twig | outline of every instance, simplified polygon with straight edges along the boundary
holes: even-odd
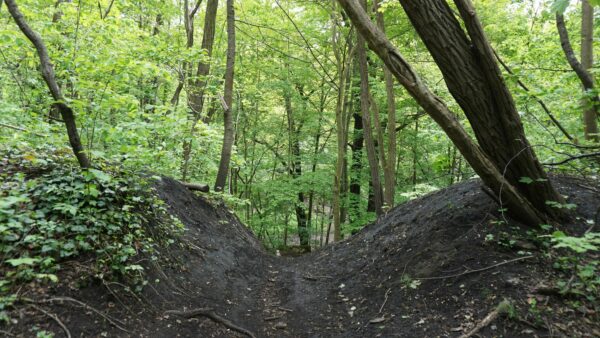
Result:
[[[388,288],[386,291],[384,296],[384,300],[379,310],[379,313],[381,313],[388,300],[389,294],[391,292],[391,288]]]
[[[187,318],[190,318],[198,316],[205,316],[218,323],[220,323],[229,328],[235,331],[239,332],[248,336],[252,338],[257,338],[254,334],[246,329],[236,325],[230,321],[214,313],[212,309],[208,308],[199,308],[194,310],[186,311],[182,311],[170,310],[165,312],[165,314],[171,314]]]
[[[19,127],[6,124],[2,123],[0,123],[0,126],[16,130],[30,133],[37,136],[43,137],[47,136],[34,132],[30,131],[24,128]]]
[[[579,155],[575,155],[568,157],[568,158],[558,162],[547,163],[543,163],[544,165],[549,166],[556,166],[564,164],[570,162],[574,160],[585,158],[600,156],[600,152],[596,152],[592,153],[588,153]]]
[[[461,273],[454,274],[445,276],[427,277],[421,278],[414,278],[417,280],[435,280],[452,278],[461,276],[473,273],[482,272],[488,270],[507,264],[512,263],[523,260],[533,258],[533,254],[528,256],[521,257],[506,261],[482,268],[478,269],[468,269]]]
[[[277,319],[282,318],[282,315],[277,315],[279,316],[273,316],[264,318],[264,321],[271,321]]]
[[[510,306],[510,302],[508,300],[504,300],[499,303],[497,307],[491,312],[480,322],[470,331],[460,336],[459,338],[467,338],[471,337],[477,333],[482,329],[498,318],[501,314],[502,315],[506,314],[509,310]]]
[[[319,275],[315,276],[308,274],[303,276],[304,279],[312,281],[316,281],[320,279],[331,279],[334,277],[324,275],[320,276]]]
[[[125,332],[132,333],[120,325],[125,325],[124,323],[105,314],[93,307],[87,304],[73,298],[69,297],[55,297],[55,298],[39,300],[34,300],[23,298],[20,300],[30,303],[42,303],[67,302],[71,302],[79,305],[99,315],[105,319],[114,326],[119,329]]]
[[[60,320],[56,314],[53,314],[34,304],[30,304],[29,306],[43,313],[47,316],[54,320],[62,329],[68,338],[72,337],[70,332],[66,325]]]

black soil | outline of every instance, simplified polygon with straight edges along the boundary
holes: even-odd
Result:
[[[497,205],[483,192],[479,181],[468,181],[396,207],[378,221],[349,239],[297,258],[275,257],[266,252],[248,229],[223,206],[214,206],[173,180],[166,178],[156,187],[159,195],[188,228],[183,240],[167,252],[160,253],[170,262],[152,263],[149,259],[142,261],[150,275],[149,283],[140,294],[129,292],[119,283],[82,282],[79,278],[55,288],[39,290],[33,288],[24,294],[37,299],[71,297],[101,312],[104,316],[71,301],[44,303],[38,307],[22,306],[13,315],[17,321],[0,329],[20,337],[34,336],[30,329],[33,325],[54,332],[57,337],[64,336],[64,330],[39,307],[56,315],[74,337],[240,337],[245,335],[230,330],[223,324],[203,316],[188,319],[166,313],[170,310],[185,311],[198,308],[211,308],[213,313],[253,333],[257,337],[457,337],[471,328],[506,298],[514,304],[516,318],[501,317],[478,333],[483,337],[585,337],[600,336],[599,315],[584,302],[546,291],[557,279],[568,278],[559,274],[532,236],[515,226],[504,224]],[[580,234],[590,227],[584,220],[597,218],[600,205],[600,194],[596,184],[573,178],[559,178],[554,183],[577,207],[578,218],[561,227],[571,233]],[[85,262],[73,262],[73,275],[85,268]]]

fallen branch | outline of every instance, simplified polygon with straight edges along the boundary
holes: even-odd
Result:
[[[41,137],[45,137],[47,135],[44,135],[34,132],[28,130],[24,128],[19,127],[6,124],[2,123],[0,123],[0,126],[11,129],[25,132],[30,133],[37,136]]]
[[[68,338],[72,337],[70,332],[66,325],[60,320],[56,314],[53,314],[33,304],[30,304],[30,308],[31,307],[41,312],[55,321],[62,329]]]
[[[239,332],[253,338],[257,337],[251,332],[214,313],[212,309],[208,308],[199,308],[194,310],[186,311],[182,311],[170,310],[165,312],[165,314],[171,314],[182,317],[186,318],[190,318],[200,316],[205,316],[218,323],[220,323],[232,330]]]
[[[101,316],[111,324],[117,328],[125,332],[132,333],[120,325],[125,325],[124,323],[105,314],[93,307],[87,304],[73,298],[69,297],[57,297],[55,298],[40,300],[36,300],[21,298],[21,300],[28,303],[39,304],[61,302],[69,302],[77,304]]]
[[[526,256],[506,261],[482,268],[478,269],[468,269],[461,273],[454,274],[452,275],[432,277],[416,278],[414,279],[418,280],[435,280],[452,278],[461,276],[473,273],[482,272],[488,270],[507,264],[512,263],[523,260],[532,258],[535,256],[531,255],[530,256]]]
[[[388,300],[389,294],[391,292],[391,288],[388,288],[385,293],[384,298],[384,300],[380,308],[378,313],[381,313]]]
[[[460,336],[459,338],[467,338],[471,337],[477,333],[482,329],[498,318],[499,316],[507,314],[509,312],[511,305],[509,301],[506,299],[499,303],[497,307],[491,312],[480,322],[470,331]]]
[[[200,184],[195,184],[191,183],[181,182],[185,187],[192,191],[208,192],[210,191],[210,187],[208,185]]]

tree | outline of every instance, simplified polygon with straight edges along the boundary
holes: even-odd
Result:
[[[565,23],[564,16],[559,9],[556,13],[556,23],[562,49],[569,64],[578,77],[582,85],[587,97],[582,100],[584,129],[586,140],[591,140],[596,142],[599,140],[597,119],[598,117],[598,107],[600,101],[595,90],[594,80],[592,75],[589,71],[593,64],[593,24],[594,22],[593,9],[588,0],[582,0],[582,20],[581,43],[581,63],[578,59],[572,47],[567,29]]]
[[[360,97],[363,129],[364,139],[373,189],[373,200],[376,214],[380,216],[383,212],[383,195],[379,172],[379,165],[377,155],[375,148],[375,141],[373,135],[373,130],[370,109],[371,111],[371,97],[369,89],[369,80],[367,59],[364,38],[360,35],[357,36],[356,57],[358,61],[360,79]],[[363,9],[367,8],[364,0],[362,2]],[[384,144],[379,144],[381,150]],[[382,152],[379,156],[383,156]]]
[[[203,36],[201,44],[201,49],[206,51],[206,59],[199,60],[195,76],[190,75],[194,73],[192,69],[188,69],[188,106],[191,111],[191,118],[190,139],[183,142],[183,152],[182,175],[184,182],[188,175],[188,170],[192,147],[192,140],[196,131],[197,125],[201,118],[205,100],[205,91],[207,82],[207,78],[210,72],[210,59],[212,55],[215,33],[216,20],[218,5],[218,0],[208,0],[207,2],[204,25]],[[197,5],[194,10],[190,13],[190,18],[188,21],[189,28],[186,28],[186,33],[188,44],[193,43],[193,14],[197,9]],[[187,1],[186,3],[186,14],[187,12]]]
[[[77,128],[75,117],[72,109],[65,103],[65,99],[57,82],[53,66],[49,57],[47,49],[41,37],[29,26],[14,0],[5,0],[9,12],[22,32],[30,41],[34,46],[39,57],[42,76],[55,102],[53,106],[60,114],[65,124],[69,141],[73,152],[81,168],[84,169],[91,167],[90,161],[83,148]]]
[[[235,137],[235,128],[233,120],[233,112],[232,108],[233,102],[233,94],[234,74],[236,50],[235,29],[235,19],[234,0],[227,0],[227,48],[226,67],[224,79],[224,97],[223,101],[224,117],[224,129],[223,142],[220,161],[215,186],[215,191],[222,191],[226,183],[231,159],[233,145]]]
[[[371,48],[384,62],[393,74],[409,93],[438,124],[442,128],[486,184],[499,198],[502,203],[507,205],[512,215],[524,222],[533,225],[540,224],[547,217],[546,212],[554,216],[547,206],[538,208],[540,198],[545,190],[536,190],[541,196],[527,196],[503,175],[506,165],[501,166],[471,139],[450,110],[439,97],[433,94],[402,56],[379,29],[375,27],[366,13],[355,0],[338,0],[359,32],[365,39]],[[444,55],[443,50],[450,52],[447,48],[443,48],[453,37],[445,34],[458,34],[458,46],[466,45],[467,51],[457,47],[451,50],[466,54],[461,56],[467,57],[474,61],[464,33],[446,3],[435,3],[442,8],[442,12],[433,12],[437,7],[429,0],[425,0],[418,5],[402,3],[410,10],[414,10],[423,15],[423,25],[415,24],[417,17],[412,18],[413,25],[419,26],[427,35],[422,39],[428,41],[433,49],[440,53],[432,53],[442,58],[436,60],[438,64],[450,61],[450,56]],[[481,52],[485,52],[487,44],[474,11],[472,8],[465,12],[469,7],[462,6],[461,14],[470,16],[467,23],[477,48]],[[495,63],[486,66],[493,66],[490,75],[498,87],[501,82]],[[503,120],[513,128],[522,130],[518,119],[514,121],[504,116]],[[545,187],[550,188],[555,195],[550,201],[563,201],[548,182],[543,182]],[[531,160],[526,169],[541,168],[536,159],[529,156]],[[479,130],[481,138],[485,141],[490,141],[490,136]],[[519,154],[526,152],[533,156],[533,151],[529,148],[519,149]],[[441,18],[448,21],[448,28],[436,21]],[[451,86],[459,84],[447,79],[451,91],[455,88]],[[481,95],[480,88],[470,88],[475,94]],[[513,173],[518,176],[517,181],[526,174],[526,170],[521,173]],[[425,24],[438,28],[430,31],[424,28]],[[465,66],[464,71],[477,72],[478,66],[472,70]],[[452,62],[458,63],[461,59],[456,54]],[[455,74],[460,79],[465,80],[466,74]],[[493,126],[497,131],[502,132],[503,127]],[[523,134],[519,142],[526,142]],[[459,32],[449,28],[459,28]],[[462,5],[471,5],[461,1]],[[440,39],[434,34],[441,34]],[[452,17],[447,16],[446,9]],[[437,46],[433,41],[442,44]],[[473,128],[478,128],[476,122]],[[539,175],[533,177],[539,180]],[[441,30],[444,26],[448,30]],[[507,162],[513,158],[507,158]]]
[[[407,15],[441,70],[449,90],[468,118],[480,146],[496,167],[506,178],[536,209],[552,218],[557,218],[561,212],[546,202],[562,202],[563,198],[553,188],[527,139],[511,94],[505,84],[494,55],[470,0],[454,0],[467,31],[468,37],[446,0],[423,0],[417,6],[414,1],[400,0]],[[527,177],[535,182],[531,184],[522,182],[522,177]],[[454,48],[447,48],[450,44]]]
[[[383,68],[386,91],[387,105],[387,125],[388,149],[383,166],[384,176],[384,202],[388,208],[394,207],[394,201],[396,181],[396,176],[395,167],[397,158],[396,131],[396,107],[394,89],[394,83],[393,76],[385,64]],[[385,25],[383,13],[380,9],[380,0],[375,0],[373,5],[375,12],[377,25],[381,31],[385,34]],[[381,151],[386,152],[382,141],[381,142]]]

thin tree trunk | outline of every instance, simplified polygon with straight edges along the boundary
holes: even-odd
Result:
[[[594,14],[593,7],[590,5],[589,0],[582,0],[582,18],[581,41],[581,63],[584,70],[589,73],[593,65],[593,40]],[[594,105],[599,102],[585,98],[581,102],[583,109],[583,115],[585,138],[587,140],[598,142],[600,138],[598,134],[598,125],[597,120],[598,116],[597,111],[598,107]]]
[[[358,95],[352,101],[357,103],[353,110],[353,121],[354,119],[352,142],[351,146],[352,152],[350,181],[349,192],[349,205],[351,218],[350,219],[350,223],[354,225],[361,219],[362,212],[361,207],[361,187],[363,164],[363,148],[364,142],[363,127],[363,123],[360,111],[360,99]]]
[[[344,114],[344,101],[346,98],[346,82],[349,71],[349,63],[353,49],[349,44],[346,49],[347,53],[344,58],[341,51],[342,47],[338,45],[340,41],[336,27],[337,23],[335,18],[331,18],[334,29],[332,29],[332,41],[336,58],[337,65],[338,81],[337,89],[338,89],[335,111],[337,146],[337,151],[336,168],[334,178],[332,195],[332,212],[333,224],[330,223],[327,230],[326,245],[329,241],[330,226],[333,226],[333,240],[337,241],[341,239],[341,202],[343,173],[346,155],[346,142],[347,138],[346,121]]]
[[[198,121],[200,120],[204,104],[204,97],[207,78],[210,72],[210,63],[214,42],[216,22],[216,18],[218,6],[218,0],[208,0],[206,8],[203,39],[202,38],[201,49],[206,51],[207,61],[203,60],[199,61],[197,68],[195,79],[191,76],[192,70],[186,67],[190,74],[188,74],[188,106],[191,111],[192,118],[189,139],[183,141],[183,151],[182,174],[184,181],[187,177],[192,147],[192,142],[196,129]],[[190,26],[192,30],[187,30],[188,44],[193,42],[193,26]],[[194,23],[191,19],[189,23]]]
[[[83,148],[77,128],[74,114],[71,108],[64,103],[65,99],[57,82],[52,64],[48,54],[47,49],[41,37],[29,26],[14,0],[5,0],[9,12],[22,32],[30,41],[34,45],[40,60],[40,65],[42,76],[53,98],[56,102],[53,104],[53,108],[59,111],[64,122],[71,147],[76,157],[81,168],[84,169],[89,168],[91,164]]]
[[[222,191],[226,183],[232,152],[235,135],[232,107],[233,101],[233,91],[234,73],[236,46],[235,33],[235,21],[234,0],[227,0],[227,33],[228,37],[224,91],[224,135],[220,162],[215,185],[215,191]]]
[[[533,225],[543,223],[546,217],[507,180],[497,166],[480,147],[471,140],[468,134],[443,101],[432,93],[408,63],[385,36],[373,24],[365,12],[355,0],[338,0],[359,32],[365,39],[371,48],[384,62],[399,82],[405,87],[408,92],[417,102],[438,124],[446,133],[486,184],[496,193],[500,196],[500,200],[509,207],[509,211],[517,218],[526,223]]]
[[[383,67],[386,89],[388,122],[387,123],[387,131],[388,147],[387,158],[384,168],[384,183],[385,187],[384,192],[384,203],[390,208],[394,206],[395,189],[396,181],[396,176],[395,165],[397,156],[396,133],[396,107],[394,89],[394,82],[392,73],[389,70],[385,64]],[[383,13],[379,10],[380,4],[379,0],[374,0],[374,6],[377,24],[380,30],[385,34],[385,26]]]
[[[381,188],[381,184],[379,174],[379,166],[375,149],[371,119],[370,108],[370,100],[368,72],[368,67],[366,55],[365,42],[363,36],[358,34],[357,39],[356,56],[358,60],[360,79],[360,91],[361,109],[364,131],[364,136],[368,162],[371,176],[371,180],[373,184],[373,199],[375,206],[375,211],[377,215],[383,214],[383,196]],[[365,1],[361,1],[364,10],[366,6]]]
[[[285,108],[287,117],[289,138],[289,144],[288,148],[290,153],[290,159],[288,162],[289,172],[293,179],[295,180],[301,177],[302,173],[302,167],[299,138],[299,130],[296,125],[293,112],[291,99],[289,91],[287,89],[284,94]],[[297,194],[297,200],[295,204],[295,212],[297,220],[298,233],[300,241],[300,245],[305,248],[309,248],[310,244],[309,234],[307,224],[307,213],[304,204],[304,193],[300,190]]]

